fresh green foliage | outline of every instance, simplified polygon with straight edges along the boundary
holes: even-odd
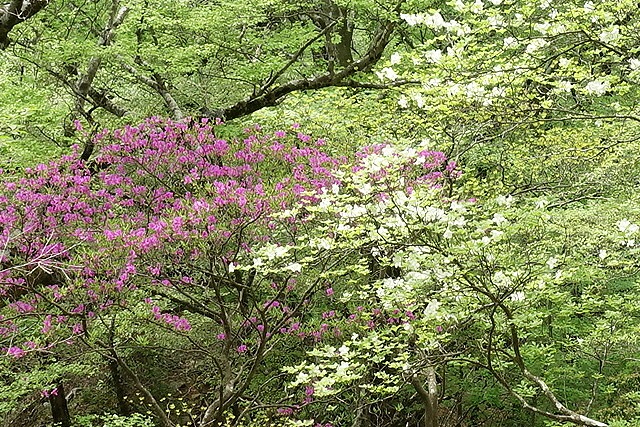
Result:
[[[24,175],[11,168],[0,201],[8,212],[0,214],[2,286],[20,291],[3,293],[2,366],[1,413],[16,423],[61,379],[82,388],[69,403],[78,425],[245,426],[559,426],[632,427],[640,421],[640,328],[638,252],[640,236],[638,140],[640,53],[638,8],[632,1],[479,0],[381,2],[344,0],[233,2],[97,1],[81,5],[58,0],[11,30],[15,44],[1,53],[0,148],[5,166],[35,162],[74,142],[102,147],[98,160],[43,167]],[[229,114],[238,120],[211,130],[197,120],[171,122],[155,119],[114,134],[119,143],[105,146],[99,125],[119,126],[161,112],[174,117]],[[74,189],[59,184],[87,177],[90,185],[53,205],[73,204],[50,232],[28,226],[58,213],[43,201]],[[58,273],[54,287],[23,286],[33,272],[27,265]],[[41,258],[50,241],[64,246],[68,259]],[[343,79],[331,80],[373,51],[375,57]],[[95,209],[84,223],[71,215],[86,201]],[[85,302],[84,285],[101,296],[99,309]],[[217,155],[202,156],[196,142],[216,144]],[[257,119],[268,129],[288,128],[272,134],[252,125]],[[215,222],[202,212],[216,202]],[[87,125],[87,133],[74,130],[73,118]],[[86,323],[67,324],[67,314]],[[269,206],[260,216],[250,207]]]

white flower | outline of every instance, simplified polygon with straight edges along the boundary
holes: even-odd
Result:
[[[456,218],[452,223],[452,225],[459,227],[463,227],[465,226],[467,222],[465,218],[463,217],[458,217],[460,218]]]
[[[498,226],[499,226],[504,223],[508,223],[508,220],[502,215],[498,213],[495,213],[492,219],[492,223],[493,222]]]
[[[603,95],[610,89],[610,85],[608,81],[596,80],[590,82],[585,86],[585,90],[590,94],[593,94],[598,96]]]
[[[508,37],[503,40],[504,47],[511,47],[516,45],[517,43],[517,39],[513,37]]]
[[[617,225],[619,230],[624,233],[628,234],[632,234],[638,231],[639,227],[638,225],[632,223],[627,219],[626,218],[620,221],[619,221]]]
[[[448,95],[453,97],[459,95],[462,91],[462,90],[461,86],[457,83],[451,85],[447,90]]]
[[[534,24],[534,30],[538,31],[540,34],[544,35],[548,34],[550,28],[552,24],[547,22],[543,23],[538,23]]]
[[[369,194],[373,191],[372,187],[369,183],[365,183],[359,187],[359,191],[364,195],[368,195]]]
[[[424,22],[427,26],[434,28],[443,28],[447,26],[446,22],[440,13],[441,12],[435,12],[433,15],[425,17]]]
[[[595,11],[595,7],[593,2],[589,1],[587,1],[584,5],[583,7],[586,12],[591,12]]]
[[[511,286],[512,282],[512,281],[505,273],[501,271],[496,271],[498,272],[495,272],[491,280],[497,286],[503,288],[507,288]]]
[[[462,57],[464,53],[460,46],[448,46],[447,48],[446,55],[452,58],[457,58],[462,59]]]
[[[424,316],[428,318],[432,318],[436,316],[438,310],[441,304],[440,302],[436,300],[432,300],[423,311]]]
[[[514,20],[512,21],[512,25],[517,26],[523,25],[525,22],[525,18],[523,14],[521,13],[515,13],[514,16]]]
[[[600,251],[599,249],[599,253],[598,255],[600,259],[604,260],[608,255],[607,251],[605,249],[601,249]]]
[[[571,62],[571,60],[563,57],[559,59],[558,63],[561,68],[566,68]]]
[[[430,79],[424,83],[423,87],[426,89],[434,88],[440,86],[442,83],[441,79],[435,78]]]
[[[543,47],[547,45],[548,43],[549,42],[544,39],[538,38],[539,39],[535,39],[527,45],[526,50],[525,48],[526,53],[531,54]]]
[[[420,93],[416,93],[413,98],[415,101],[417,105],[420,109],[424,108],[425,104],[425,100],[424,99]]]
[[[450,209],[454,211],[461,212],[467,212],[467,210],[464,204],[459,202],[455,200],[451,202]]]
[[[438,63],[442,58],[442,51],[439,49],[435,50],[430,50],[425,52],[425,57],[428,62],[434,63]]]
[[[385,78],[393,81],[397,80],[399,76],[397,74],[391,67],[386,67],[381,70],[375,73],[380,78],[380,80],[384,80]]]
[[[388,144],[384,146],[381,151],[381,154],[386,157],[389,157],[394,155],[396,151],[392,145]]]
[[[425,18],[423,14],[400,14],[400,18],[404,20],[404,21],[408,23],[408,25],[413,26],[424,23]]]
[[[492,97],[497,98],[502,98],[506,96],[506,89],[503,87],[497,86],[493,88],[492,87],[491,95]]]
[[[401,55],[397,52],[396,52],[392,54],[390,58],[390,64],[393,65],[399,64],[401,61]]]
[[[631,69],[632,70],[636,70],[640,69],[640,60],[635,58],[631,58],[629,61],[629,65]]]
[[[342,356],[346,355],[349,351],[350,349],[348,346],[344,345],[337,350],[338,354]]]
[[[557,91],[569,93],[573,87],[573,85],[571,82],[562,80],[556,83],[556,87]]]
[[[443,236],[445,239],[449,239],[452,238],[453,234],[451,230],[448,228],[447,228],[444,233]]]
[[[525,293],[522,291],[517,291],[519,292],[514,292],[514,293],[510,295],[510,299],[513,301],[517,302],[522,301],[525,299]]]
[[[361,217],[367,214],[367,208],[361,205],[352,205],[350,204],[345,206],[341,215],[346,218],[356,218]]]
[[[513,196],[509,195],[505,196],[501,195],[496,198],[496,202],[498,205],[505,206],[509,207],[513,202],[514,200]]]
[[[546,265],[547,265],[549,269],[553,269],[557,266],[558,262],[558,259],[555,257],[551,257],[547,260]]]
[[[474,4],[472,5],[471,10],[472,13],[480,13],[484,8],[484,4],[482,0],[476,0]]]
[[[269,260],[273,260],[276,258],[280,258],[285,256],[289,250],[289,246],[280,246],[272,245],[270,246],[265,248],[265,254]]]
[[[398,101],[399,106],[404,109],[408,108],[409,104],[407,99],[405,96],[401,96],[399,100]]]
[[[465,86],[465,92],[467,97],[473,99],[483,99],[486,93],[486,89],[482,86],[475,82],[471,82]]]
[[[619,27],[614,25],[611,29],[603,31],[599,36],[600,41],[604,43],[610,43],[614,42],[619,38],[620,34]]]
[[[235,271],[236,267],[234,263],[230,263],[228,267],[228,269],[229,273],[233,273]]]
[[[284,269],[294,272],[301,272],[302,268],[302,265],[298,263],[293,263],[289,265]]]
[[[321,210],[327,210],[328,208],[332,206],[332,201],[328,198],[324,197],[326,198],[323,198],[318,206]]]
[[[299,372],[295,380],[292,384],[293,386],[301,384],[305,384],[309,380],[309,376],[307,373],[303,372]]]
[[[497,16],[491,16],[487,18],[488,25],[492,28],[499,28],[505,26],[505,23],[501,17]]]

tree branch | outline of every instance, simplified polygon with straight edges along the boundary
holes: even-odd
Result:
[[[84,102],[90,90],[99,68],[102,62],[102,56],[98,55],[91,58],[84,74],[78,79],[76,91],[78,96],[76,102],[76,111],[81,112],[84,106]],[[129,10],[126,6],[119,7],[119,1],[113,0],[111,15],[109,21],[105,26],[97,46],[106,47],[110,45],[115,35],[115,31],[119,25],[121,25]]]
[[[360,88],[365,89],[388,89],[394,87],[396,87],[413,84],[421,84],[421,82],[417,80],[398,80],[387,83],[362,82],[354,80],[345,80],[334,85],[340,87]]]
[[[314,37],[310,39],[305,43],[299,49],[285,65],[279,70],[271,75],[267,80],[261,87],[254,96],[261,96],[276,82],[278,78],[284,74],[288,68],[295,63],[309,46],[319,39],[329,31],[332,29],[336,22],[334,22],[319,33]]]
[[[364,70],[368,69],[377,63],[381,57],[395,30],[396,22],[392,21],[385,21],[378,30],[365,54],[359,59],[337,72],[327,72],[310,79],[301,79],[293,80],[276,87],[271,87],[231,106],[215,111],[204,111],[204,116],[219,117],[225,120],[229,120],[245,116],[266,107],[275,106],[287,95],[297,91],[311,90],[342,85],[354,85],[355,82],[343,83],[349,78]]]
[[[8,35],[11,30],[17,25],[32,17],[44,8],[49,4],[49,0],[13,0],[10,2],[0,7],[0,49],[4,50],[9,46],[10,42]]]
[[[120,62],[123,68],[133,75],[135,79],[156,91],[163,99],[174,120],[180,120],[185,117],[179,105],[168,89],[165,80],[157,73],[153,73],[153,77],[146,76],[133,66],[127,63],[124,59],[120,57]],[[140,65],[147,65],[138,57],[136,62]]]

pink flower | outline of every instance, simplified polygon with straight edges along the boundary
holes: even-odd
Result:
[[[7,355],[10,356],[17,358],[20,358],[26,355],[26,352],[20,348],[15,346],[13,346],[7,349]]]
[[[327,288],[326,291],[325,290],[327,296],[331,296],[335,293],[334,292],[333,288],[329,287],[331,288]]]
[[[240,353],[245,353],[248,349],[248,348],[245,344],[241,345],[237,348],[237,352]]]
[[[277,409],[278,414],[285,416],[288,416],[293,414],[293,409],[291,408],[278,408],[278,411]]]

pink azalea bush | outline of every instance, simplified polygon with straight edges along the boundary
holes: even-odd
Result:
[[[321,150],[325,140],[315,141],[296,127],[290,131],[264,132],[258,127],[247,129],[243,139],[228,141],[215,136],[220,123],[190,123],[151,118],[139,125],[97,135],[98,156],[89,163],[81,162],[77,153],[26,170],[20,179],[4,179],[0,184],[0,296],[6,303],[1,309],[0,352],[16,362],[36,353],[56,352],[60,343],[75,344],[107,352],[125,369],[129,369],[115,342],[113,327],[119,320],[141,331],[154,327],[182,342],[175,352],[193,348],[214,362],[209,374],[214,385],[205,391],[219,397],[200,414],[203,423],[219,420],[244,395],[277,343],[339,339],[341,331],[326,322],[365,320],[361,311],[343,313],[333,295],[340,281],[324,273],[340,264],[341,255],[330,262],[321,262],[326,253],[305,248],[297,236],[321,220],[305,209],[319,202],[319,196],[340,183],[341,172],[358,169],[370,154],[380,153],[384,146],[373,146],[360,151],[353,162],[330,156]],[[417,152],[419,161],[405,164],[408,188],[425,182],[432,186],[455,174],[455,165],[438,152]],[[256,255],[270,246],[277,255],[267,255],[268,262],[286,259],[285,267],[268,269]],[[277,414],[288,417],[296,411],[285,404]],[[110,343],[98,338],[111,323]],[[397,322],[410,321],[410,313],[397,313]],[[162,408],[150,408],[163,425]],[[313,400],[309,392],[298,403],[301,407]],[[381,170],[370,178],[384,181],[385,171]]]

